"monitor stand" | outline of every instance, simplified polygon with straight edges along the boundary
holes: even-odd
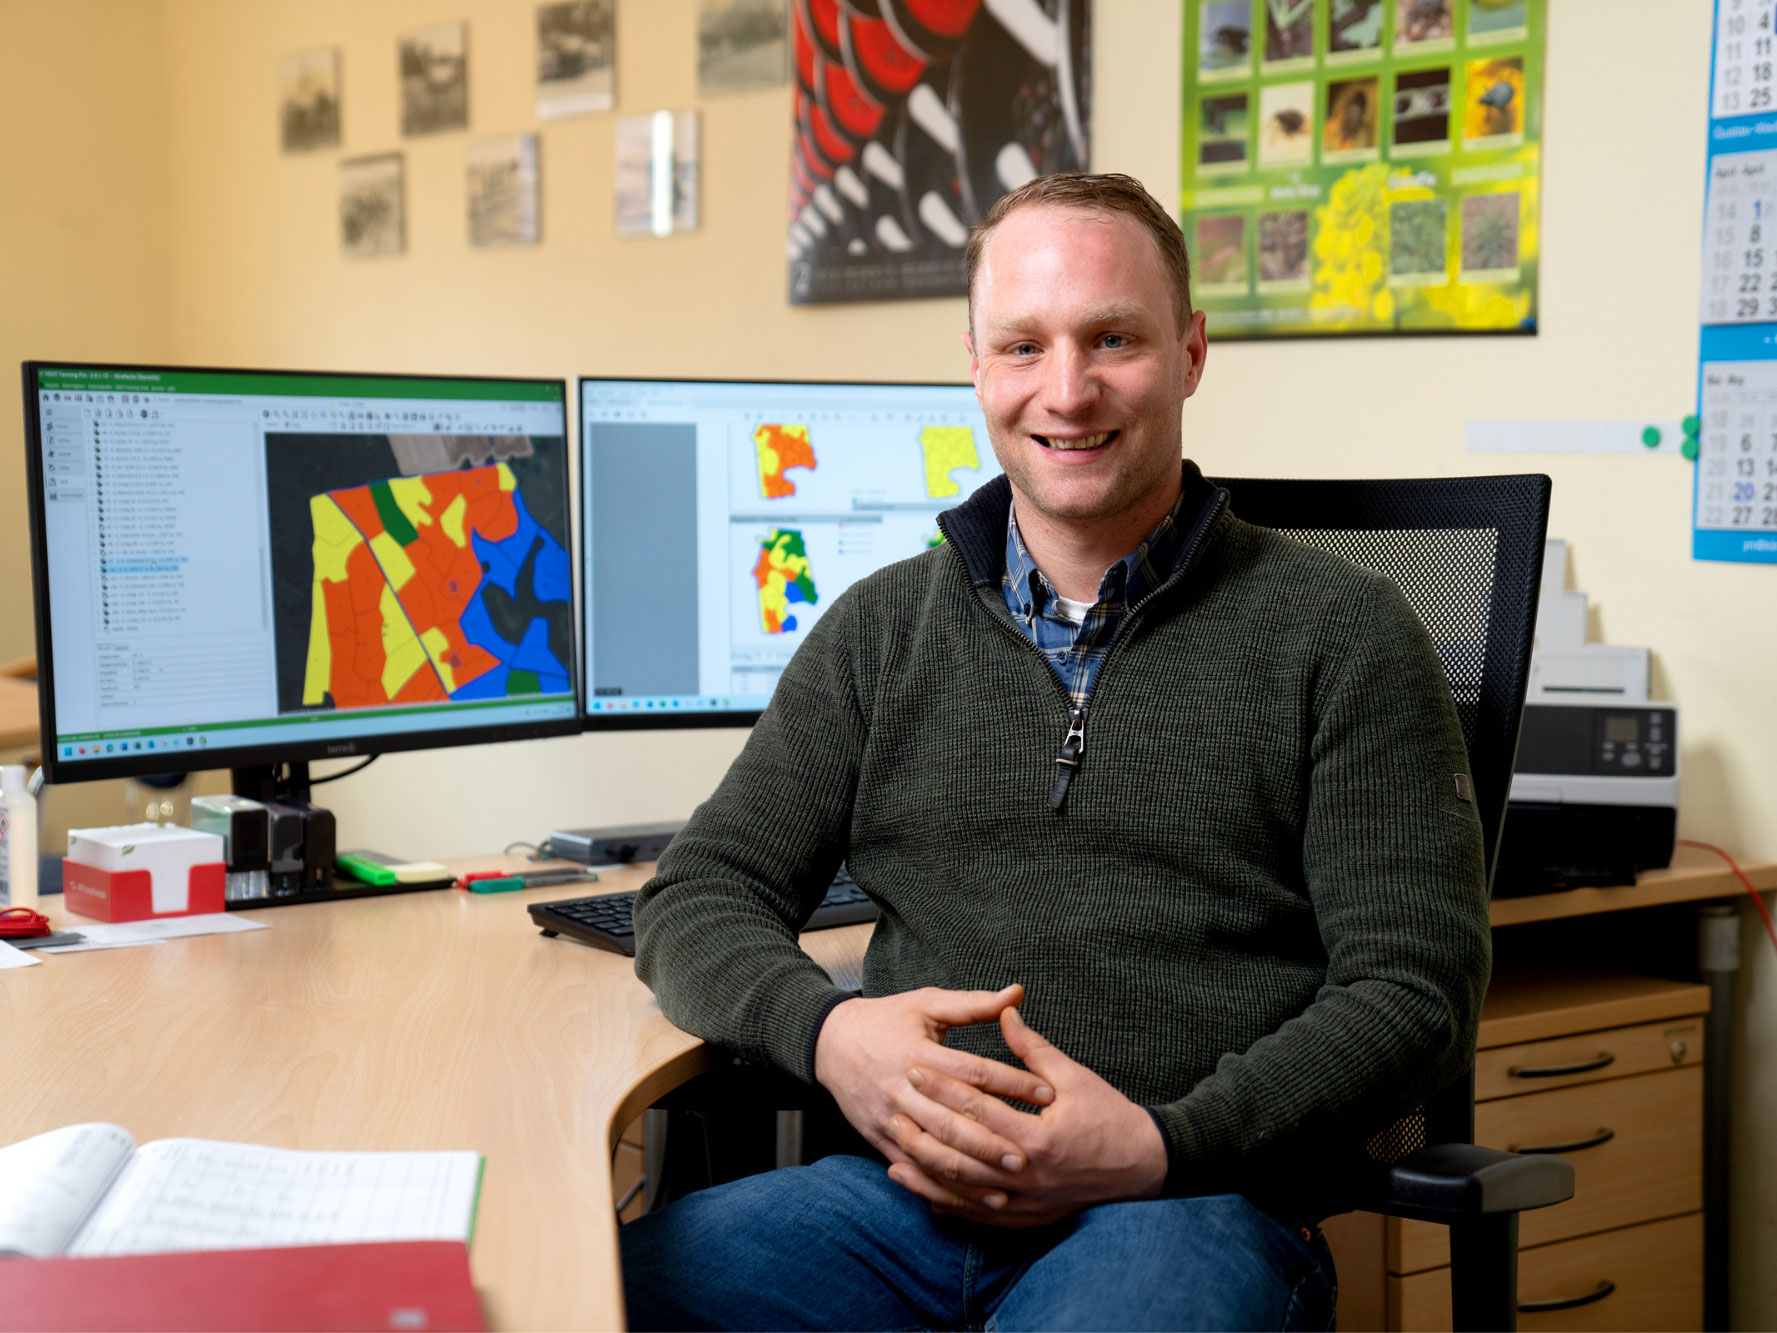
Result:
[[[310,799],[310,783],[309,766],[306,760],[235,768],[231,770],[234,794],[261,802],[307,804]]]

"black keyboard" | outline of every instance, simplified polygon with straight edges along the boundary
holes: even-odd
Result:
[[[566,935],[595,947],[633,957],[635,949],[632,913],[636,893],[630,892],[528,905],[528,912],[545,937]],[[878,909],[842,866],[804,930],[817,930],[873,921],[878,917]]]

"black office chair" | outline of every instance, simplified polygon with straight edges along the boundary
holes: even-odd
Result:
[[[1551,488],[1543,474],[1419,480],[1326,480],[1216,479],[1231,492],[1231,511],[1246,521],[1276,530],[1394,579],[1427,627],[1448,676],[1469,754],[1477,807],[1484,827],[1486,876],[1491,887],[1527,687]],[[1467,1074],[1372,1140],[1368,1151],[1376,1166],[1362,1180],[1358,1208],[1450,1226],[1453,1319],[1456,1330],[1516,1328],[1518,1212],[1562,1202],[1574,1194],[1573,1168],[1559,1157],[1510,1153],[1473,1144],[1473,1066]]]

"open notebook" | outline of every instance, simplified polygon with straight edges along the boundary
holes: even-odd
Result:
[[[484,1159],[475,1152],[312,1152],[194,1139],[164,1139],[136,1148],[131,1134],[115,1124],[70,1125],[0,1149],[0,1256],[104,1255],[375,1241],[471,1239]]]

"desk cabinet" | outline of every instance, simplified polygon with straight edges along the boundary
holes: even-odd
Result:
[[[1702,1328],[1702,1229],[1703,1017],[1710,1001],[1707,987],[1639,977],[1565,974],[1501,976],[1489,987],[1476,1065],[1476,1141],[1493,1147],[1559,1152],[1575,1167],[1576,1191],[1571,1201],[1521,1215],[1519,1290],[1522,1330]],[[1448,1230],[1431,1224],[1358,1214],[1328,1224],[1341,1278],[1340,1327],[1440,1331],[1451,1327]]]

